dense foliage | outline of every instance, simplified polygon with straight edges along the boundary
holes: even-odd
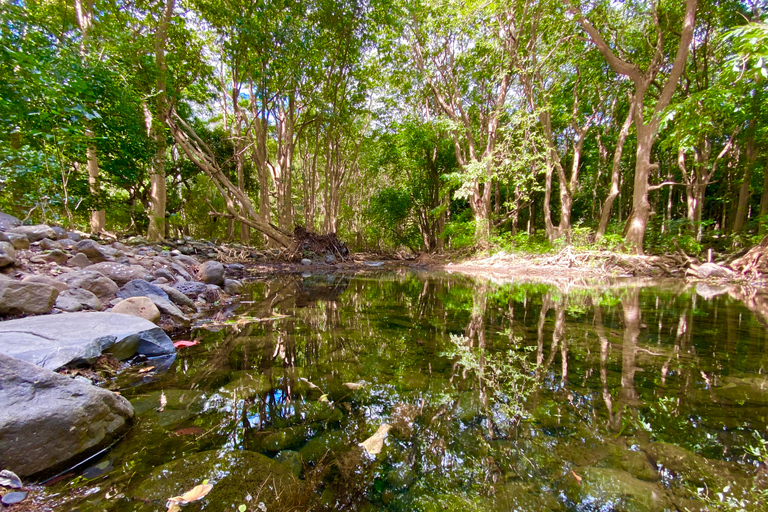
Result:
[[[77,0],[4,0],[0,14],[0,209],[28,220],[60,223],[71,228],[102,229],[91,212],[104,211],[108,231],[192,236],[281,245],[296,224],[321,232],[336,232],[356,250],[440,251],[472,248],[546,250],[566,243],[650,252],[724,250],[747,246],[764,235],[768,224],[768,113],[765,88],[768,81],[768,3],[761,1],[702,0],[642,2],[523,0],[481,2],[446,0]]]

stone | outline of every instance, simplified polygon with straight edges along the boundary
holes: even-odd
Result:
[[[71,267],[78,268],[84,268],[92,264],[89,258],[82,252],[78,252],[77,254],[69,259],[66,264]]]
[[[4,232],[0,231],[0,242],[10,242],[10,238]]]
[[[155,283],[157,287],[164,291],[168,297],[171,301],[179,306],[186,306],[194,308],[195,306],[194,301],[188,297],[183,293],[179,290],[171,286],[164,284],[157,284]]]
[[[188,281],[194,281],[194,279],[188,271],[180,264],[176,263],[171,263],[171,269],[177,273],[183,280]]]
[[[44,239],[40,241],[40,248],[44,250],[50,250],[57,249],[61,250],[63,248],[62,244],[56,241],[52,240],[48,238],[44,238]]]
[[[185,282],[177,283],[172,286],[188,297],[192,299],[196,299],[199,295],[205,292],[208,286],[204,283],[193,281],[187,281]]]
[[[205,262],[198,267],[198,278],[203,282],[207,284],[212,284],[220,286],[224,285],[225,277],[224,279],[225,271],[224,267],[219,261],[210,260]]]
[[[39,283],[27,283],[15,281],[0,281],[0,315],[31,314],[40,314],[50,312],[59,293],[57,289],[50,285]]]
[[[196,268],[200,265],[200,261],[195,258],[191,256],[185,255],[178,255],[173,258],[175,262],[191,267]]]
[[[25,235],[14,233],[6,233],[6,235],[9,239],[14,248],[18,250],[25,250],[29,248],[30,244],[29,239]]]
[[[55,239],[57,238],[55,231],[50,226],[43,224],[36,225],[15,227],[10,229],[9,232],[18,234],[25,235],[29,241],[31,243],[43,240],[44,238]]]
[[[336,263],[336,259],[334,255],[330,254],[327,254],[325,258],[325,263],[330,264],[334,264]]]
[[[71,257],[66,253],[59,249],[55,249],[50,251],[40,256],[47,262],[53,262],[59,264],[64,264]]]
[[[81,289],[65,290],[59,294],[55,303],[55,307],[67,312],[73,312],[86,310],[100,311],[103,307],[102,303],[97,296],[87,290]]]
[[[75,242],[80,242],[78,241],[82,240],[82,235],[76,232],[70,232],[67,232],[67,238]]]
[[[130,246],[132,246],[147,245],[148,243],[147,239],[141,236],[135,236],[130,238],[125,242]]]
[[[0,322],[0,353],[4,353],[51,370],[84,363],[91,363],[104,353],[110,353],[118,360],[127,359],[137,353],[149,356],[175,354],[175,347],[164,331],[151,322],[134,316],[108,312],[77,312],[66,314],[38,316]]]
[[[7,469],[23,477],[56,467],[80,454],[106,444],[116,437],[134,417],[133,408],[126,399],[110,391],[60,375],[0,352],[0,402],[4,405],[0,410],[0,467]]]
[[[83,239],[75,244],[75,250],[84,254],[93,262],[100,262],[105,260],[105,256],[100,245],[95,241],[88,239]]]
[[[205,291],[197,298],[201,298],[209,304],[217,303],[222,297],[221,288],[215,285],[210,284],[206,286]]]
[[[59,239],[56,243],[60,244],[62,249],[69,250],[71,250],[75,248],[76,242],[68,238]]]
[[[149,297],[160,311],[161,313],[169,315],[176,321],[184,325],[190,325],[190,319],[184,315],[182,311],[172,302],[169,300],[156,295],[153,295]]]
[[[307,265],[311,265],[312,263],[311,259],[305,258],[301,260],[301,264],[306,266]]]
[[[51,229],[55,232],[56,236],[56,240],[68,238],[68,234],[66,230],[63,228],[59,226],[51,226]]]
[[[124,299],[131,297],[136,297],[156,295],[168,300],[169,298],[165,291],[160,288],[159,287],[141,279],[135,279],[123,285],[118,291],[117,296]]]
[[[723,266],[712,263],[705,263],[696,268],[697,276],[702,279],[715,278],[729,278],[733,275],[732,271]]]
[[[277,509],[283,504],[294,504],[303,491],[303,485],[293,475],[290,469],[276,461],[258,453],[242,450],[225,451],[211,450],[179,458],[154,469],[150,475],[134,488],[127,492],[128,496],[141,500],[149,500],[165,503],[168,497],[179,494],[180,490],[191,489],[205,480],[214,486],[209,494],[201,500],[200,504],[206,512],[223,512],[237,510],[239,505],[248,503],[248,497],[258,496],[258,502],[263,503],[267,510]],[[257,492],[263,488],[265,492]]]
[[[232,295],[237,295],[243,292],[243,286],[241,282],[237,280],[229,279],[225,279],[223,288],[226,293]]]
[[[116,296],[119,289],[116,283],[101,273],[89,270],[81,270],[62,275],[58,279],[67,284],[70,289],[80,288],[85,289],[93,293],[103,301],[106,299],[107,301]]]
[[[275,460],[283,465],[297,478],[299,478],[303,470],[303,464],[300,456],[298,452],[289,450],[284,450],[275,455]]]
[[[102,262],[90,265],[89,270],[98,272],[112,280],[119,286],[121,286],[135,279],[151,280],[152,276],[142,267],[135,265],[130,266],[118,263],[108,262]]]
[[[149,297],[134,296],[121,301],[111,309],[111,312],[131,315],[146,319],[154,323],[158,322],[161,315],[160,311]]]
[[[628,512],[660,512],[673,509],[672,505],[662,484],[648,482],[637,479],[627,472],[620,469],[587,467],[580,471],[576,471],[582,478],[581,485],[574,483],[566,493],[573,502],[578,503],[588,501],[594,510],[616,510],[615,505],[620,504],[620,510]]]
[[[171,282],[175,281],[175,279],[173,275],[168,269],[164,268],[160,268],[156,270],[153,272],[155,278],[159,279],[160,278],[164,278]]]
[[[21,225],[21,220],[12,215],[0,212],[0,231],[6,231]]]
[[[226,264],[225,267],[228,273],[240,273],[245,272],[246,269],[244,265],[239,263],[232,263],[230,264]]]
[[[67,284],[55,278],[45,275],[30,275],[23,278],[21,282],[26,283],[39,283],[46,284],[55,288],[61,292],[68,290]]]
[[[0,244],[0,267],[5,267],[15,265],[17,264],[16,254],[16,250],[11,243],[3,240]]]

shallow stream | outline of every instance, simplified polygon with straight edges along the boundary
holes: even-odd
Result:
[[[166,501],[206,481],[214,486],[208,496],[182,507],[183,511],[381,510],[404,511],[460,510],[549,511],[764,510],[768,397],[768,356],[765,320],[751,290],[696,287],[677,281],[650,284],[635,282],[505,282],[405,270],[357,275],[285,276],[253,283],[238,304],[224,309],[189,335],[200,344],[180,350],[173,366],[121,377],[121,393],[133,403],[138,419],[128,434],[114,446],[45,490],[47,503],[61,511],[166,511]]]

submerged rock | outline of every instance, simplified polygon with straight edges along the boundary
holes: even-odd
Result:
[[[580,484],[576,483],[575,478],[570,479],[574,482],[566,493],[571,501],[581,505],[578,510],[620,510],[626,512],[660,512],[670,510],[672,505],[664,487],[657,483],[651,483],[637,479],[629,473],[618,469],[589,467],[582,470],[580,475],[582,479]]]
[[[108,312],[80,312],[61,315],[44,315],[0,322],[0,352],[7,354],[51,370],[82,363],[92,363],[103,353],[108,352],[118,359],[125,359],[137,353],[151,356],[175,353],[175,348],[166,333],[151,322],[138,317]]]
[[[145,480],[127,494],[132,497],[155,502],[163,507],[169,497],[179,495],[207,480],[213,487],[211,492],[200,502],[206,512],[222,512],[236,510],[239,505],[249,502],[247,496],[264,504],[267,510],[271,510],[278,504],[291,504],[303,491],[303,486],[292,473],[291,469],[261,454],[247,451],[225,451],[213,450],[195,454],[175,460],[156,468]]]
[[[126,399],[109,391],[61,375],[7,355],[0,353],[0,401],[3,405],[0,409],[0,467],[11,470],[21,476],[27,476],[56,466],[88,450],[107,442],[124,427],[133,416],[133,409]]]

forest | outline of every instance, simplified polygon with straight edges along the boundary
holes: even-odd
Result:
[[[762,240],[768,226],[768,111],[765,107],[768,72],[768,2],[757,0],[586,0],[72,0],[1,0],[0,6],[0,209],[27,221],[59,224],[69,229],[142,235],[151,241],[184,236],[278,248],[288,246],[297,226],[318,233],[335,233],[355,251],[455,252],[499,249],[541,251],[567,245],[652,254],[738,250]]]

